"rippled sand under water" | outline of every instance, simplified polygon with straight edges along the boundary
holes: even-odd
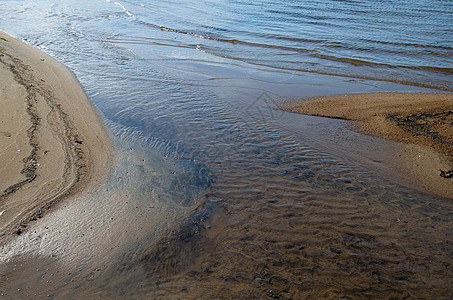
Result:
[[[287,298],[294,299],[317,298],[418,298],[433,298],[446,299],[451,296],[452,276],[452,214],[450,201],[400,189],[385,181],[373,179],[333,160],[313,162],[308,154],[299,156],[295,164],[286,164],[279,175],[270,167],[256,170],[256,182],[241,182],[244,169],[232,167],[212,189],[210,196],[213,202],[224,201],[221,212],[208,221],[189,225],[176,234],[169,236],[147,252],[140,260],[147,270],[153,287],[149,290],[152,296],[191,298]]]
[[[279,132],[268,129],[267,135],[245,139],[241,146],[226,149],[223,157],[216,161],[219,166],[214,172],[215,182],[209,189],[206,203],[208,212],[215,205],[214,213],[198,220],[190,220],[176,232],[161,240],[137,260],[147,271],[149,277],[147,294],[153,297],[196,298],[278,298],[282,299],[329,298],[433,298],[447,299],[451,296],[452,278],[452,201],[416,191],[405,177],[394,173],[388,164],[393,144],[380,139],[357,134],[345,128],[342,121],[321,119],[314,117],[291,115],[294,122],[285,114],[285,121]],[[325,152],[315,151],[302,140]],[[276,116],[272,122],[277,126],[281,120]]]
[[[341,121],[321,121],[312,117],[292,116],[300,120],[310,118],[304,126],[318,127],[319,131],[298,132],[287,122],[283,131],[268,129],[266,136],[243,132],[220,147],[216,156],[206,152],[210,180],[194,166],[182,160],[152,152],[138,145],[131,148],[120,145],[116,160],[118,165],[102,188],[89,198],[70,201],[51,214],[47,215],[5,250],[11,260],[1,267],[2,280],[0,292],[12,298],[33,296],[107,298],[264,298],[289,299],[312,298],[450,298],[453,284],[452,201],[426,194],[385,179],[389,171],[383,166],[371,172],[365,168],[379,164],[365,158],[354,167],[353,161],[359,154],[345,155],[347,148],[339,139],[326,140],[333,132],[322,135],[323,127],[336,128],[338,134],[360,143],[360,137],[342,128]],[[389,145],[363,136],[370,147],[380,144],[383,150]],[[312,143],[317,138],[323,153],[302,143]]]

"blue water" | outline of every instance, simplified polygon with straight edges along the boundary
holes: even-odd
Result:
[[[440,199],[394,183],[373,173],[373,165],[349,154],[355,151],[327,141],[330,132],[342,124],[286,114],[276,109],[279,102],[303,97],[358,92],[397,91],[453,91],[453,3],[449,1],[355,1],[322,0],[308,1],[103,1],[0,1],[0,28],[50,53],[73,71],[103,117],[123,156],[135,155],[129,148],[145,153],[139,158],[122,159],[107,184],[108,190],[119,190],[112,206],[119,207],[127,202],[143,208],[151,198],[164,210],[172,206],[179,207],[170,217],[179,221],[190,220],[186,207],[193,209],[205,201],[229,217],[203,216],[190,238],[162,245],[156,242],[156,229],[147,223],[154,215],[150,212],[122,209],[123,219],[130,228],[142,228],[150,234],[140,235],[140,241],[125,239],[116,258],[106,267],[108,271],[97,277],[90,272],[98,266],[75,260],[60,270],[77,268],[79,275],[54,284],[51,292],[57,295],[76,295],[190,297],[267,297],[270,290],[290,290],[292,297],[377,296],[387,292],[388,297],[429,296],[430,289],[440,296],[451,286],[451,205]],[[36,292],[44,282],[34,277],[20,287]],[[213,234],[197,235],[212,217]],[[74,244],[75,254],[79,245],[91,245],[87,237]],[[410,225],[394,229],[396,220],[408,221]],[[382,142],[370,139],[370,148],[381,147]],[[133,180],[120,180],[126,168]],[[337,262],[331,260],[332,253],[343,253]],[[9,292],[16,296],[17,285],[11,284]],[[304,284],[314,291],[311,295],[304,294]],[[112,208],[102,202],[106,216]],[[99,231],[96,240],[106,236],[106,231]],[[212,249],[212,257],[199,249]],[[112,235],[119,229],[111,224]],[[177,230],[165,223],[171,232]]]
[[[160,45],[161,50],[153,55],[154,59],[167,59],[182,51],[192,59],[200,56],[190,50],[197,50],[215,56],[280,70],[301,71],[394,81],[436,87],[448,90],[452,89],[453,60],[452,56],[453,6],[450,1],[378,1],[323,1],[233,1],[199,1],[195,4],[191,1],[97,1],[87,2],[65,1],[61,2],[43,1],[2,1],[2,27],[40,44],[57,43],[62,47],[53,47],[53,51],[79,49],[79,56],[95,54],[86,43],[97,49],[102,45],[127,49],[142,45],[153,46]]]

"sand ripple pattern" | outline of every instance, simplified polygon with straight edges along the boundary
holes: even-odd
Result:
[[[204,207],[199,210],[180,228],[158,242],[130,265],[144,267],[147,286],[132,280],[138,287],[130,292],[130,296],[145,295],[154,297],[211,298],[315,298],[349,297],[358,299],[370,297],[446,297],[453,284],[451,239],[452,209],[451,204],[442,199],[411,191],[385,181],[319,152],[288,134],[282,133],[255,109],[243,110],[227,105],[208,88],[201,90],[190,84],[178,92],[178,85],[171,84],[173,79],[167,79],[168,85],[157,87],[168,91],[166,99],[157,97],[149,104],[125,105],[112,119],[131,124],[135,137],[169,156],[190,161],[199,168],[191,175],[198,179],[206,176],[210,185]],[[119,137],[128,138],[130,129],[115,130]],[[117,270],[122,277],[129,272]],[[115,287],[111,291],[105,295],[114,296]]]
[[[159,241],[132,264],[142,266],[146,271],[147,285],[131,292],[130,296],[147,294],[153,297],[212,298],[263,298],[267,296],[284,299],[349,297],[356,299],[385,296],[386,298],[425,297],[447,298],[453,283],[452,260],[453,254],[451,225],[453,211],[448,201],[402,188],[316,151],[288,135],[279,132],[268,122],[251,113],[242,113],[223,105],[212,97],[206,102],[187,104],[175,102],[172,111],[175,121],[153,131],[154,141],[142,135],[142,143],[150,143],[170,155],[198,162],[211,185],[204,206],[198,210],[180,228]],[[157,105],[145,112],[136,110],[133,115],[139,120],[141,115],[153,115],[155,109],[165,117],[167,107]]]
[[[148,269],[155,288],[150,294],[163,297],[169,294],[180,297],[221,298],[270,298],[290,299],[313,298],[398,298],[415,297],[428,298],[435,297],[447,299],[453,283],[451,233],[452,214],[451,205],[440,199],[405,191],[386,182],[373,179],[327,157],[321,159],[309,151],[296,151],[289,141],[282,148],[285,155],[258,153],[229,161],[229,168],[221,172],[208,197],[209,203],[219,204],[218,213],[211,218],[191,221],[176,234],[165,239],[140,260]]]

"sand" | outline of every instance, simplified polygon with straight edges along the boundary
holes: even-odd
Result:
[[[110,168],[109,163],[112,155],[110,138],[97,112],[72,72],[44,52],[0,31],[0,220],[0,240],[22,233],[30,223],[39,219],[45,213],[75,193],[89,193],[101,182]]]
[[[366,94],[354,94],[312,98],[284,103],[281,108],[288,111],[317,116],[348,120],[351,129],[366,134],[394,141],[401,146],[394,164],[395,171],[404,173],[409,177],[413,184],[430,193],[448,198],[453,199],[453,178],[449,178],[453,171],[453,153],[453,94],[401,93],[370,93]]]

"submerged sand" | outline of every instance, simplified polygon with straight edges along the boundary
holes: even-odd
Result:
[[[453,149],[453,94],[401,93],[367,93],[311,98],[286,103],[280,107],[287,111],[317,116],[348,120],[352,129],[359,132],[397,142],[401,145],[398,156],[394,158],[395,163],[394,168],[411,178],[414,184],[431,193],[444,197],[453,199]]]
[[[36,220],[63,199],[77,192],[86,192],[91,190],[102,181],[103,177],[109,169],[109,160],[111,156],[111,145],[109,136],[100,117],[72,72],[42,51],[0,31],[0,190],[0,239],[20,233],[26,229],[28,223]]]

